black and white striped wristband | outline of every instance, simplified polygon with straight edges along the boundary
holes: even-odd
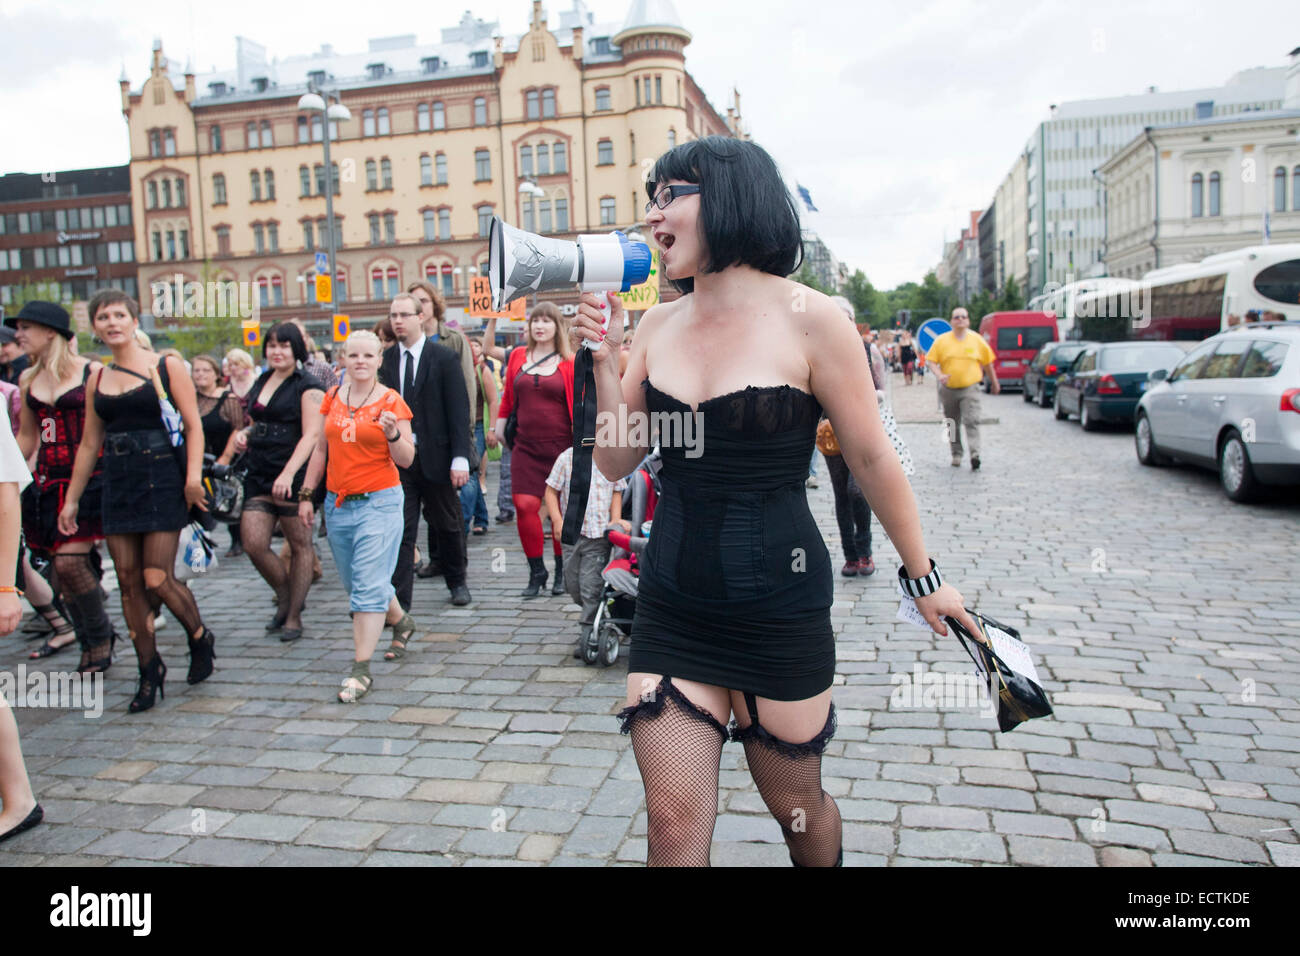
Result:
[[[905,566],[900,566],[898,573],[900,585],[904,592],[914,598],[925,596],[935,593],[943,583],[933,559],[930,559],[930,572],[922,577],[914,579],[908,578]]]

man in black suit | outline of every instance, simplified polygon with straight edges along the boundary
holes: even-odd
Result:
[[[421,326],[421,304],[407,292],[392,299],[389,316],[398,343],[385,350],[380,369],[380,381],[400,393],[413,413],[412,430],[417,456],[409,468],[399,469],[404,493],[404,533],[393,582],[400,605],[409,611],[412,596],[414,552],[422,500],[426,506],[431,533],[436,533],[446,581],[454,605],[467,606],[472,599],[466,584],[464,528],[458,491],[469,479],[470,446],[464,423],[468,417],[467,394],[459,360],[452,350],[425,337]]]

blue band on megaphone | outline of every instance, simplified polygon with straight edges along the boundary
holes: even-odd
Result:
[[[618,234],[624,257],[624,267],[622,292],[629,291],[633,286],[644,282],[648,278],[652,263],[651,251],[646,243],[632,241],[620,232]]]

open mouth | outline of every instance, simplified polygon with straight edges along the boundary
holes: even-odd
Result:
[[[664,250],[666,251],[671,248],[675,241],[675,236],[667,233],[660,233],[656,235],[656,239]]]

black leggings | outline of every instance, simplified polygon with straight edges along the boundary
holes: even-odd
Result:
[[[832,483],[836,519],[846,563],[872,557],[870,518],[870,510],[866,500],[852,477],[850,470],[841,455],[826,455],[825,459]]]

